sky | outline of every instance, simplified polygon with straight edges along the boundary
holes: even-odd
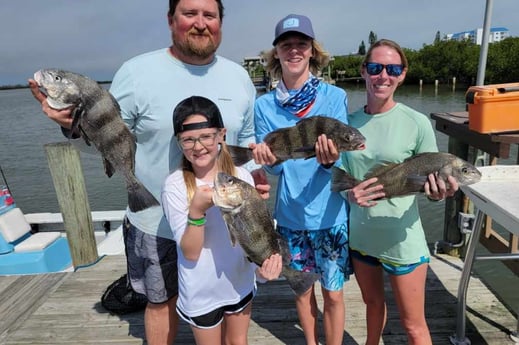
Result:
[[[171,38],[167,22],[168,0],[0,0],[0,85],[26,84],[36,71],[42,68],[60,68],[83,74],[97,80],[110,80],[124,61],[138,54],[169,46]],[[293,13],[307,15],[312,21],[316,38],[331,55],[344,55],[357,51],[361,41],[368,42],[370,30],[380,38],[388,38],[397,41],[401,46],[412,49],[420,49],[423,45],[432,43],[439,30],[441,35],[482,28],[484,24],[487,2],[492,4],[490,21],[492,27],[507,27],[512,36],[519,36],[519,0],[335,0],[222,0],[225,7],[223,26],[223,41],[217,53],[240,63],[244,57],[257,55],[263,50],[271,48],[276,23],[287,14]]]

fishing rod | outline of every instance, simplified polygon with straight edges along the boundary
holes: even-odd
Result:
[[[1,174],[6,187],[10,192],[12,197],[12,192],[9,187],[8,183],[3,170],[1,164],[0,166],[0,174]]]

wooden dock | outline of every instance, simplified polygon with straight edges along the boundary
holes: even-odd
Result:
[[[35,345],[44,344],[108,344],[115,345],[144,344],[143,312],[121,316],[109,315],[100,304],[100,297],[108,285],[125,272],[125,256],[107,256],[95,265],[75,272],[29,276],[0,276],[0,344],[12,345],[31,344]],[[292,294],[285,282],[281,280],[259,285],[258,296],[254,299],[252,320],[249,332],[249,345],[304,344],[304,337],[299,325]],[[449,338],[456,330],[456,298],[462,263],[459,259],[443,255],[433,256],[427,278],[426,311],[434,345],[450,344]],[[517,322],[515,317],[479,279],[471,277],[467,299],[467,334],[473,345],[513,344],[508,335],[516,330]],[[363,344],[366,338],[364,307],[354,276],[345,286],[346,320],[343,344]],[[398,320],[398,315],[389,285],[387,285],[388,309],[388,320],[383,337],[383,345],[406,344],[406,338]],[[181,321],[180,331],[175,344],[194,344],[189,327]]]

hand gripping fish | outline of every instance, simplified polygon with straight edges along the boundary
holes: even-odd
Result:
[[[317,273],[303,272],[292,269],[289,265],[289,252],[287,244],[281,236],[275,231],[274,224],[266,203],[260,196],[254,187],[239,178],[219,172],[215,181],[215,190],[213,196],[214,203],[221,211],[230,233],[232,244],[239,243],[250,260],[259,266],[270,256],[277,253],[283,257],[282,275],[286,278],[289,285],[296,295],[300,295],[309,289],[319,277]]]
[[[96,82],[82,75],[67,71],[55,69],[41,69],[33,75],[40,88],[47,96],[48,105],[55,109],[62,109],[74,106],[72,113],[73,121],[70,133],[78,133],[89,146],[92,142],[102,156],[106,175],[110,178],[116,170],[124,176],[128,193],[128,203],[131,211],[136,212],[159,204],[155,197],[144,187],[134,174],[136,144],[134,137],[122,119],[119,105],[113,96]]]

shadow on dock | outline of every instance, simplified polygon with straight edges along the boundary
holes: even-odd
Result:
[[[120,316],[111,315],[100,305],[100,298],[108,285],[123,274],[126,266],[124,256],[108,256],[96,265],[73,273],[33,276],[0,276],[0,292],[2,299],[0,306],[0,345],[39,344],[144,344],[144,312],[138,312]],[[252,318],[248,336],[250,345],[304,344],[304,336],[298,320],[293,293],[284,280],[259,284],[258,294],[253,303]],[[456,329],[457,289],[461,272],[461,260],[443,255],[432,256],[426,284],[426,315],[434,345],[450,345],[449,336],[453,335]],[[477,277],[471,277],[467,297],[467,311],[466,334],[473,345],[512,345],[509,335],[517,325],[515,317]],[[364,344],[366,339],[365,309],[358,286],[353,278],[345,285],[344,296],[346,307],[346,320],[343,344]],[[382,344],[389,345],[407,343],[406,335],[401,327],[396,306],[389,283],[385,286],[388,308],[388,321],[383,333]],[[194,344],[191,331],[186,323],[181,322],[175,345]],[[319,310],[321,344],[325,344],[322,332],[322,297],[318,283],[316,288]]]

